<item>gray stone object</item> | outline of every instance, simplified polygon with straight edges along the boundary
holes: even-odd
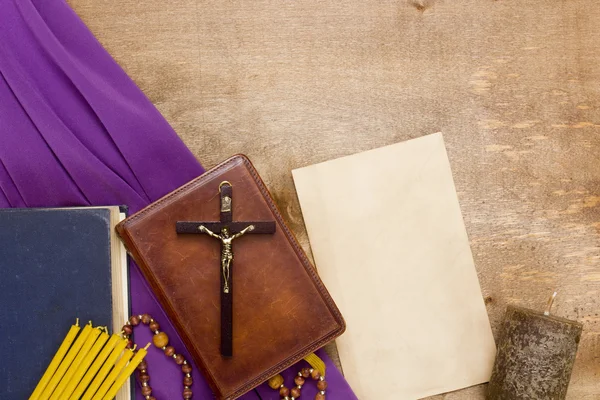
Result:
[[[487,389],[486,400],[561,400],[565,399],[583,327],[581,323],[531,310],[509,305],[501,328],[496,359],[491,379]]]

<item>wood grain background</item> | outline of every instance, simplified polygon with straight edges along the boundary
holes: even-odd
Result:
[[[554,312],[584,322],[585,328],[568,399],[600,399],[599,289],[600,169],[600,10],[596,0],[340,0],[334,1],[300,0],[68,0],[106,48],[162,112],[207,168],[235,153],[244,152],[256,163],[285,217],[307,250],[308,243],[290,171],[295,168],[439,131],[444,134],[482,288],[495,332],[507,303],[513,303],[541,309],[554,289],[560,290]],[[483,399],[483,387],[476,387],[430,399]],[[402,305],[398,305],[398,319],[402,314]]]

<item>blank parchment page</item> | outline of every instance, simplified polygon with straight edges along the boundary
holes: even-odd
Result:
[[[341,362],[347,379],[361,400],[416,399],[487,382],[490,377],[496,350],[457,197],[442,134],[437,133],[409,141],[294,170],[293,175],[317,268],[347,322],[347,331],[337,341]]]

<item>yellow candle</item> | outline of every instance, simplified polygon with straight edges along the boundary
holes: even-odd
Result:
[[[88,369],[92,364],[94,360],[102,348],[109,338],[109,336],[106,332],[106,327],[104,330],[98,337],[92,348],[88,352],[85,356],[78,368],[68,383],[62,394],[61,399],[67,399],[71,395],[82,378]]]
[[[93,398],[93,400],[98,400],[102,399],[114,382],[118,376],[121,371],[125,368],[128,362],[132,357],[134,353],[131,349],[126,349],[123,354],[121,358],[114,367]]]
[[[40,396],[38,400],[48,400],[63,376],[73,361],[89,335],[93,329],[90,322],[81,332],[63,360],[48,384]]]
[[[94,328],[87,338],[77,355],[66,372],[50,398],[50,400],[60,400],[64,398],[63,393],[71,379],[75,374],[78,370],[82,364],[82,362],[90,351],[94,344],[101,331],[99,328]],[[89,367],[89,365],[85,368]]]
[[[104,362],[109,356],[117,344],[121,339],[120,335],[113,334],[108,341],[96,359],[83,378],[79,383],[69,400],[78,400],[88,386],[92,379],[96,374],[103,364]]]
[[[116,395],[118,391],[132,374],[147,354],[147,350],[151,343],[148,343],[146,347],[138,350],[135,356],[123,371],[119,375],[115,382],[113,384],[108,392],[104,397],[104,400],[112,400]]]
[[[52,360],[44,374],[29,399],[30,400],[38,400],[42,392],[54,374],[74,340],[77,334],[80,330],[78,318],[75,325],[72,325],[65,338]]]
[[[116,346],[94,379],[90,385],[85,392],[85,393],[81,400],[90,400],[96,392],[121,354],[126,347],[128,343],[128,339],[122,339]]]

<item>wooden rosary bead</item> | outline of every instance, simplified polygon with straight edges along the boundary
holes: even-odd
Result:
[[[136,326],[139,325],[140,321],[140,317],[137,315],[133,315],[129,318],[129,322],[132,326]]]
[[[184,356],[180,354],[177,354],[175,358],[175,363],[179,365],[182,365],[185,360]]]
[[[315,400],[324,400],[326,399],[325,395],[321,394],[322,393],[317,393],[316,397],[315,395]]]
[[[324,391],[326,390],[328,385],[326,381],[322,380],[321,382],[321,380],[317,382],[317,389],[320,391]]]
[[[308,378],[310,375],[310,369],[308,368],[303,368],[301,371],[302,375],[304,378]]]
[[[167,346],[164,351],[164,353],[167,357],[171,357],[175,354],[175,350],[174,347],[170,346]]]
[[[137,367],[138,370],[141,371],[145,371],[147,368],[147,361],[143,359]]]
[[[128,325],[124,325],[122,329],[125,335],[129,336],[130,335],[133,333],[133,329],[132,326]]]
[[[320,377],[321,376],[319,371],[317,369],[313,369],[312,373],[311,371],[311,376],[313,380],[318,380]]]
[[[183,382],[184,386],[191,386],[193,383],[193,378],[190,376],[184,376]]]
[[[268,385],[273,389],[277,389],[283,384],[284,380],[283,376],[279,374],[272,377],[268,380]]]
[[[290,391],[287,387],[283,386],[285,387],[281,387],[279,391],[280,397],[284,398],[289,396],[290,392]]]
[[[153,322],[150,322],[149,327],[152,332],[156,332],[157,331],[160,329],[160,325],[155,321],[151,321]]]
[[[145,383],[149,382],[150,378],[150,376],[146,373],[140,373],[138,377],[138,380],[139,378],[140,382]]]
[[[142,386],[141,392],[143,396],[147,396],[151,395],[152,391],[152,389],[148,386]]]
[[[298,399],[301,395],[301,390],[296,387],[295,387],[290,390],[290,395],[295,398],[293,399]]]
[[[128,339],[126,347],[129,349],[133,349],[134,345],[133,341],[130,339]]]
[[[161,348],[162,348],[168,345],[169,341],[167,334],[163,332],[159,332],[159,333],[153,336],[153,343],[156,347]]]
[[[182,372],[186,374],[190,374],[192,371],[192,367],[188,364],[183,364],[181,370],[182,368]]]
[[[147,326],[151,321],[152,319],[150,315],[148,314],[143,314],[141,318],[142,323],[146,324]]]
[[[294,380],[294,382],[297,386],[301,386],[304,385],[305,381],[305,379],[301,376],[296,376]]]
[[[185,388],[183,392],[183,398],[187,400],[187,399],[191,399],[193,397],[193,393],[191,389],[187,388]]]

